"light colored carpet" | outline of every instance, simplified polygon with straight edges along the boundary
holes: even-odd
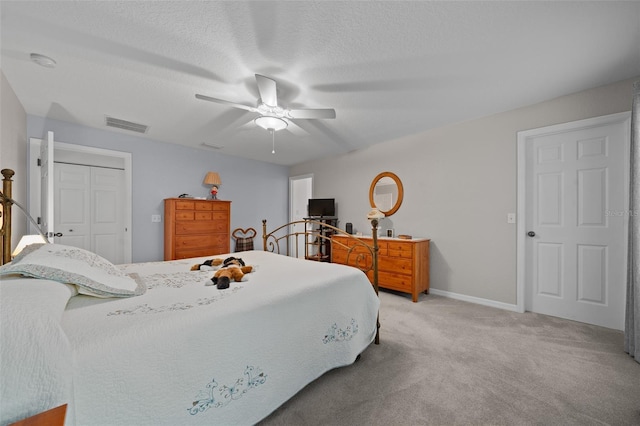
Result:
[[[381,291],[381,344],[368,346],[359,361],[350,366],[330,371],[306,387],[263,421],[261,425],[615,425],[640,425],[640,364],[624,352],[622,332],[576,322],[530,313],[521,314],[431,295],[421,295],[418,304],[405,295]]]

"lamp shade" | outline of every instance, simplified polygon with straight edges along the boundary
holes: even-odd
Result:
[[[26,246],[33,244],[43,243],[47,243],[42,235],[23,235],[18,244],[12,253],[13,257],[17,256]]]
[[[221,185],[221,180],[218,172],[208,172],[205,177],[203,183],[207,185],[214,185],[218,186]]]
[[[368,213],[367,218],[368,219],[370,220],[375,219],[381,219],[385,217],[385,214],[380,211],[380,210],[376,208],[372,208],[370,212]]]

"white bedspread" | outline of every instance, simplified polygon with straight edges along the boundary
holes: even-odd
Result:
[[[1,277],[0,285],[0,425],[9,424],[45,410],[68,402],[71,396],[72,372],[72,350],[68,340],[60,324],[61,317],[69,299],[77,293],[75,287],[50,281],[31,278],[12,279],[8,277]]]
[[[60,341],[60,355],[72,354],[72,358],[60,371],[72,370],[72,396],[68,403],[67,425],[141,425],[254,424],[265,417],[306,385],[330,369],[351,363],[374,339],[379,301],[365,275],[357,269],[340,265],[301,260],[261,251],[235,253],[257,269],[247,276],[247,282],[233,283],[225,290],[203,285],[214,273],[201,271],[189,272],[190,266],[206,258],[122,266],[126,272],[137,272],[147,282],[148,290],[145,295],[124,299],[100,299],[80,295],[71,298],[62,316],[60,324],[70,345]]]

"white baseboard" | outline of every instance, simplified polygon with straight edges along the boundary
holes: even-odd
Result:
[[[463,301],[482,305],[501,309],[516,312],[520,312],[516,304],[509,304],[501,302],[459,294],[447,291],[432,288],[428,290],[430,295],[431,294],[445,297]]]

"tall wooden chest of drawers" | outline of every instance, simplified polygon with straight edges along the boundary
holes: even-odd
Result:
[[[173,260],[194,257],[212,256],[230,252],[230,201],[175,198],[164,199],[164,219],[165,223],[164,248],[164,260]]]
[[[413,302],[417,302],[420,292],[429,293],[429,248],[430,240],[425,238],[407,240],[395,238],[378,238],[379,247],[378,260],[378,280],[380,288],[385,288],[411,294]],[[332,245],[332,262],[336,263],[347,264],[347,250],[344,245],[351,247],[355,244],[348,237],[336,235],[331,239],[337,243]],[[350,265],[355,266],[355,253],[351,253],[348,260]],[[371,246],[373,243],[371,238],[358,237]],[[368,271],[369,280],[373,281],[373,272]],[[363,248],[356,248],[357,252],[362,252]],[[372,261],[367,259],[368,265]],[[370,258],[370,254],[365,256]]]

